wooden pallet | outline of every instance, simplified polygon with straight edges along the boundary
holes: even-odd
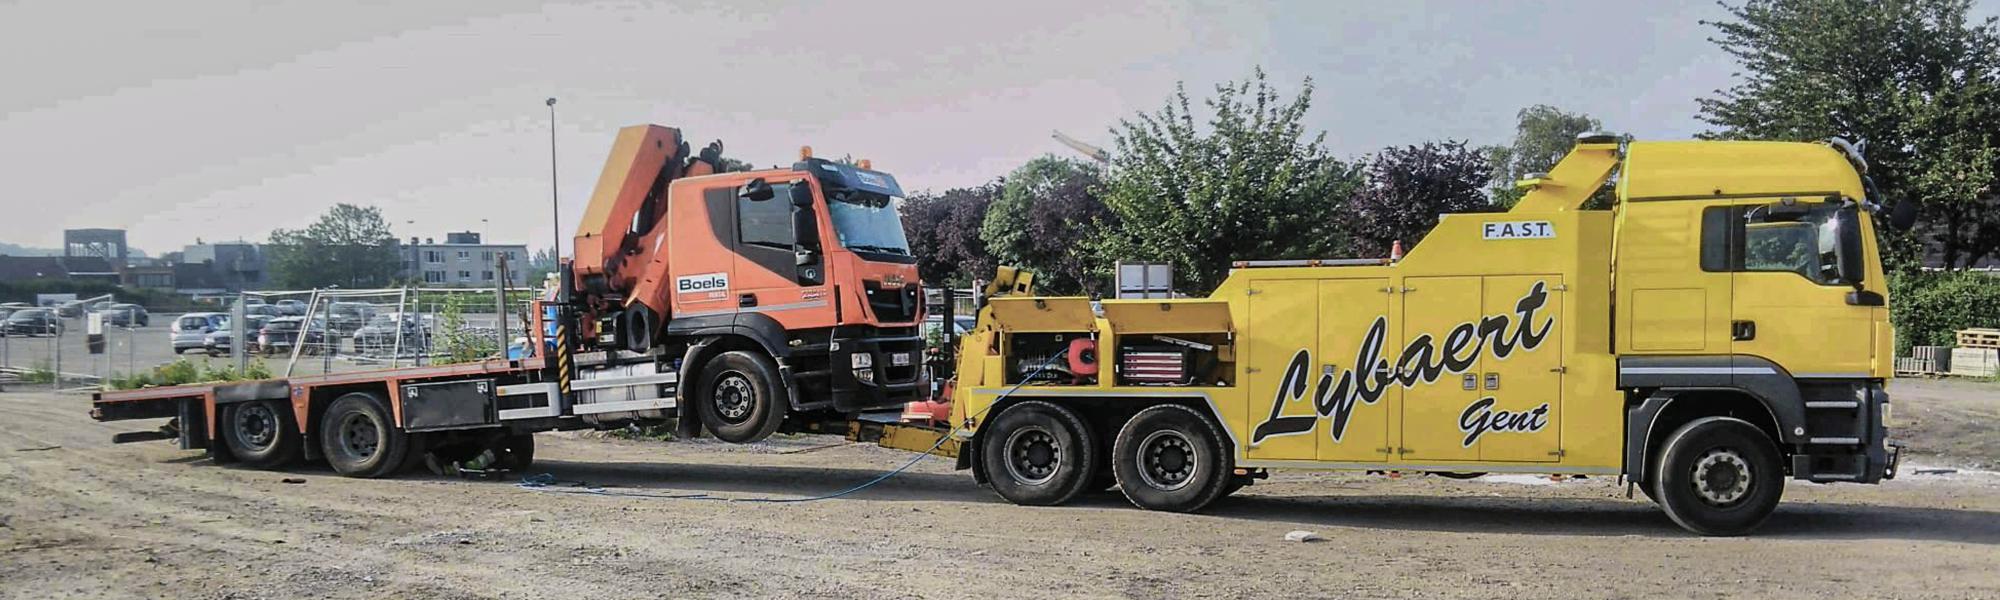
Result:
[[[1964,348],[2000,348],[2000,329],[1982,328],[1974,328],[1956,331],[1957,346]]]

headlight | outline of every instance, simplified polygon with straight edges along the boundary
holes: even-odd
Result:
[[[865,352],[858,352],[851,355],[851,367],[857,369],[872,368],[872,355]]]

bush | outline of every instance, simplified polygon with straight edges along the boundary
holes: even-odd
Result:
[[[1955,332],[1962,329],[1981,327],[2000,327],[2000,278],[1981,272],[1959,271],[1927,272],[1903,272],[1889,278],[1892,321],[1896,328],[1896,353],[1903,356],[1915,345],[1955,346]]]
[[[218,367],[212,365],[198,366],[184,358],[155,368],[148,372],[142,372],[125,375],[113,375],[106,382],[110,389],[135,389],[153,386],[169,386],[191,384],[267,379],[273,378],[273,374],[262,360],[254,360],[242,371],[237,371],[234,366],[226,365]]]

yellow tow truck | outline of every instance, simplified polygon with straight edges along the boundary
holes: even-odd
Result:
[[[959,464],[1015,504],[1054,505],[1115,484],[1139,508],[1195,511],[1279,468],[1377,470],[1455,474],[1494,472],[1619,476],[1642,490],[1682,527],[1703,535],[1741,535],[1762,523],[1780,500],[1785,480],[1874,483],[1894,476],[1899,449],[1886,440],[1893,342],[1864,157],[1846,143],[1684,141],[1650,142],[1590,133],[1551,172],[1522,181],[1528,194],[1508,213],[1449,214],[1402,258],[1240,262],[1209,298],[1128,300],[1032,296],[1031,274],[1003,269],[974,327],[959,343],[950,417],[960,447]],[[1610,210],[1584,210],[1585,201],[1614,177],[1617,201]]]

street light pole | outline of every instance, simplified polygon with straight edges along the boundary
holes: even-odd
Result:
[[[546,100],[546,104],[549,110],[551,179],[552,233],[552,249],[555,256],[560,257],[560,245],[559,192],[556,155],[556,113],[554,107],[557,101],[553,96]]]

